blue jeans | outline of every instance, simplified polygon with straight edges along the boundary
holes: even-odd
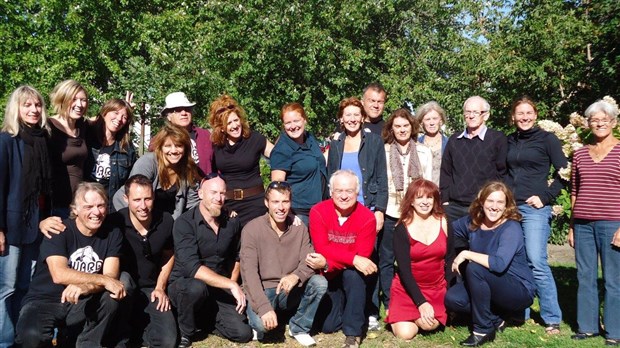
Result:
[[[599,333],[599,302],[597,281],[598,273],[598,258],[600,254],[605,291],[604,300],[603,322],[607,333],[607,338],[620,339],[620,285],[620,249],[611,245],[613,235],[620,227],[620,221],[598,221],[575,219],[574,224],[574,234],[577,276],[579,282],[577,296],[577,320],[579,332],[588,333]]]
[[[39,249],[39,242],[28,244],[16,246],[14,245],[8,245],[4,255],[0,256],[0,348],[10,347],[14,344],[15,332],[15,326],[21,306],[21,301],[29,287],[32,273],[34,269]]]
[[[393,248],[393,238],[396,222],[397,224],[397,219],[387,215],[385,215],[383,230],[383,234],[378,248],[379,256],[379,277],[382,294],[382,301],[385,309],[389,308],[390,295],[390,291],[394,274],[394,266],[395,258]]]
[[[264,289],[265,294],[270,302],[272,307],[276,312],[283,311],[290,311],[296,308],[296,312],[289,321],[289,329],[293,334],[306,333],[310,333],[314,321],[315,315],[323,296],[327,290],[327,281],[322,275],[313,275],[306,283],[303,287],[296,287],[287,295],[283,290],[278,295],[275,288]],[[266,331],[260,316],[248,305],[247,312],[250,326],[257,332],[257,339],[262,340]]]
[[[551,207],[547,205],[539,209],[530,206],[526,204],[521,204],[518,208],[523,218],[521,222],[522,228],[524,232],[524,241],[529,265],[533,272],[536,287],[540,305],[540,314],[545,324],[557,324],[561,322],[562,318],[562,313],[558,301],[556,284],[552,273],[548,263],[547,246],[548,239],[551,231]]]

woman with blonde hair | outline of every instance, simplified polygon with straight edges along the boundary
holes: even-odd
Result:
[[[251,130],[244,109],[230,95],[222,95],[211,103],[209,117],[209,122],[212,129],[213,153],[213,171],[221,173],[226,182],[227,189],[226,198],[226,206],[231,210],[236,212],[243,225],[254,218],[266,213],[267,209],[264,203],[264,187],[260,171],[259,162],[262,155],[269,158],[274,145],[269,140],[259,133]]]
[[[133,123],[133,114],[130,104],[121,99],[115,98],[106,102],[101,108],[96,118],[90,125],[87,143],[89,150],[89,156],[85,167],[87,180],[101,183],[106,188],[108,197],[112,197],[119,188],[124,185],[137,158],[135,150],[130,137],[130,128]],[[110,199],[109,208],[113,207]]]
[[[144,175],[153,182],[154,206],[158,209],[170,213],[175,219],[198,203],[197,184],[200,179],[199,171],[191,156],[191,145],[189,133],[183,128],[168,123],[159,132],[153,145],[154,151],[147,153],[138,159],[134,165],[129,176],[140,174]],[[127,206],[124,199],[125,189],[123,185],[114,196],[113,206],[118,210]]]
[[[484,185],[469,209],[469,215],[457,220],[453,224],[456,250],[458,254],[451,266],[452,271],[462,275],[464,281],[455,285],[448,290],[445,299],[446,309],[456,312],[472,313],[473,331],[467,339],[460,343],[464,346],[478,346],[494,340],[497,331],[503,331],[506,325],[500,316],[500,310],[510,313],[524,310],[532,304],[536,289],[532,273],[527,262],[523,233],[519,222],[521,216],[511,191],[504,183],[495,181]]]
[[[38,227],[40,220],[49,214],[52,176],[48,147],[49,130],[44,100],[39,92],[30,86],[24,85],[13,91],[7,103],[0,140],[0,347],[11,347],[14,343],[14,329],[21,304],[21,300],[29,287],[33,265],[37,260],[41,238]]]
[[[89,105],[87,92],[84,87],[74,80],[65,80],[55,86],[50,96],[51,104],[55,113],[50,119],[51,132],[50,151],[53,173],[54,187],[52,201],[52,214],[65,219],[69,214],[69,207],[78,184],[84,179],[83,167],[88,155],[88,151],[85,139],[86,139],[87,126],[85,116]]]
[[[419,123],[421,124],[424,134],[418,137],[418,142],[428,147],[432,153],[432,180],[435,184],[439,185],[440,172],[442,156],[449,138],[442,133],[442,126],[447,123],[445,110],[435,101],[430,101],[420,106],[416,111],[416,117]]]

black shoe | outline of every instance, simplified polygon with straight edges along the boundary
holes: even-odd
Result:
[[[182,336],[180,342],[178,346],[178,348],[188,348],[192,347],[192,342],[190,338],[186,336]]]
[[[599,334],[597,333],[583,333],[579,332],[571,336],[571,339],[576,340],[582,340],[599,336]]]
[[[506,321],[502,320],[502,322],[496,327],[496,331],[500,333],[503,333],[505,330],[507,326],[507,325]]]
[[[491,342],[495,339],[496,333],[495,335],[495,331],[492,332],[485,335],[479,335],[472,332],[468,338],[460,343],[463,346],[473,347],[477,347],[489,342]]]

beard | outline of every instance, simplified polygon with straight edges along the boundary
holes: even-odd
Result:
[[[218,217],[221,215],[222,209],[221,207],[214,206],[210,206],[206,208],[208,209],[207,210],[212,217]]]

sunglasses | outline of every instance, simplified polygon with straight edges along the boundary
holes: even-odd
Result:
[[[200,182],[200,187],[206,181],[210,180],[217,177],[223,180],[225,179],[218,173],[216,172],[212,172],[204,176]]]
[[[273,181],[268,185],[268,189],[277,189],[281,188],[286,189],[290,189],[291,187],[289,183],[285,181]]]
[[[225,107],[221,107],[216,110],[216,114],[219,114],[227,110],[231,110],[235,109],[236,106],[233,104],[231,104]]]

